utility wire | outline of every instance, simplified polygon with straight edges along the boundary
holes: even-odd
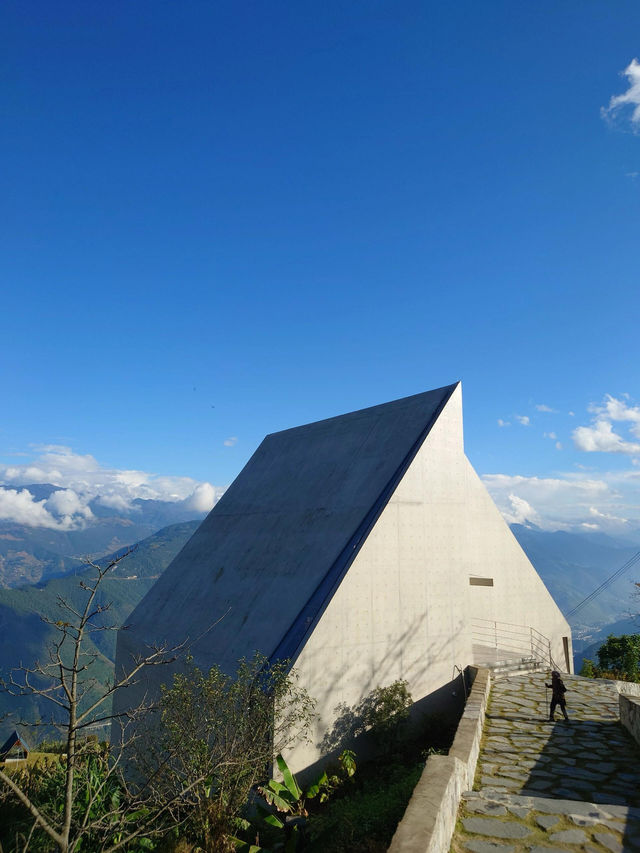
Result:
[[[566,618],[576,614],[581,609],[603,592],[616,580],[620,577],[633,566],[640,561],[640,551],[638,551],[622,566],[576,606],[566,614]]]

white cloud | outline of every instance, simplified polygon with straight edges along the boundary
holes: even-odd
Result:
[[[620,524],[628,524],[628,519],[621,517],[619,517],[609,513],[603,513],[595,507],[590,507],[589,511],[591,516],[601,519],[609,521],[616,522]]]
[[[551,478],[528,477],[521,475],[487,474],[482,479],[490,490],[512,490],[526,488],[532,496],[545,497],[551,494],[568,493],[594,495],[608,492],[608,485],[602,480],[581,478],[575,475]]]
[[[624,470],[601,472],[596,476],[587,470],[564,472],[551,477],[528,477],[520,475],[490,474],[484,475],[482,479],[501,513],[508,522],[533,523],[545,530],[567,530],[596,529],[616,535],[636,536],[640,525],[640,502],[638,498],[638,489],[640,485],[640,471],[636,468]]]
[[[515,417],[516,419],[521,425],[528,426],[530,425],[530,420],[529,416],[524,415],[516,415]]]
[[[640,420],[640,410],[636,407],[630,406],[623,400],[618,399],[607,393],[601,403],[590,403],[588,407],[589,411],[599,415],[605,415],[613,420]],[[628,395],[623,394],[622,396],[628,399]]]
[[[232,447],[236,445],[238,441],[238,439],[235,435],[224,440],[223,444],[228,447]]]
[[[539,404],[535,406],[536,410],[547,413],[554,413],[557,411],[550,407],[544,404]]]
[[[90,508],[74,490],[70,489],[61,489],[54,492],[45,503],[46,509],[54,515],[60,517],[68,517],[70,520],[74,515],[78,515],[88,519],[92,518],[93,514]]]
[[[523,524],[531,523],[539,525],[540,519],[538,514],[534,508],[524,499],[514,494],[509,494],[508,497],[510,507],[502,511],[503,515],[508,524],[514,523]]]
[[[555,445],[556,449],[558,450],[562,450],[563,448],[563,446],[561,442],[559,441],[557,441]]]
[[[595,505],[606,506],[607,501],[613,501],[615,493],[605,481],[589,478],[583,475],[569,474],[558,477],[527,477],[520,475],[488,474],[481,478],[505,519],[510,523],[533,523],[546,530],[568,530],[590,517],[590,507]]]
[[[630,429],[633,434],[640,438],[640,407],[631,405],[610,395],[606,395],[602,404],[590,404],[589,410],[597,415],[599,419],[608,419],[612,421],[625,422],[629,422],[633,424]],[[629,400],[629,394],[623,394],[622,396]]]
[[[594,415],[591,426],[581,426],[575,429],[572,434],[575,447],[579,450],[587,452],[601,452],[633,455],[640,453],[640,442],[631,440],[613,429],[613,423],[626,424],[630,437],[640,439],[640,407],[629,403],[629,394],[621,394],[622,400],[607,393],[601,403],[591,403],[587,409]]]
[[[497,421],[499,427],[507,427],[511,425],[510,422],[504,420],[499,418]]]
[[[71,529],[74,525],[68,518],[60,519],[55,518],[46,508],[46,501],[36,501],[26,489],[19,490],[15,489],[0,489],[0,520],[32,526],[63,530]]]
[[[106,495],[99,495],[96,499],[101,506],[119,511],[127,511],[130,507],[130,500],[126,497],[120,494],[113,493]]]
[[[196,512],[209,512],[213,507],[219,496],[213,486],[206,482],[196,486],[191,496],[186,499],[185,503],[185,507]]]
[[[197,512],[208,512],[225,489],[187,477],[164,476],[142,471],[110,468],[99,463],[93,456],[77,454],[67,447],[49,445],[40,448],[40,455],[22,465],[0,466],[0,483],[14,488],[0,490],[0,519],[11,520],[21,523],[58,529],[74,529],[85,525],[94,518],[88,503],[95,499],[101,505],[119,511],[131,510],[136,499],[147,499],[184,504],[185,508]],[[48,483],[61,488],[44,501],[35,501],[27,491],[18,487],[33,483]]]
[[[628,78],[628,88],[623,94],[612,96],[607,107],[601,107],[601,116],[612,123],[618,120],[626,107],[632,107],[630,119],[631,128],[634,133],[640,132],[640,63],[634,58],[622,73]]]
[[[557,439],[557,436],[555,432],[545,432],[544,434],[543,432],[543,437],[555,440]]]
[[[640,453],[640,444],[626,441],[619,435],[613,431],[612,424],[604,419],[598,419],[592,427],[581,426],[575,429],[572,434],[574,444],[577,449],[587,452],[602,452],[632,454]]]

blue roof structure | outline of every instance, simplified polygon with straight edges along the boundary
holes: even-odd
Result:
[[[0,748],[0,760],[4,761],[14,747],[22,747],[22,751],[28,755],[29,749],[23,738],[19,734],[15,729],[5,742]]]
[[[359,550],[457,385],[452,385],[267,436],[225,494],[129,618],[132,633],[147,642],[186,642],[199,666],[216,663],[228,672],[235,672],[239,658],[259,651],[271,659],[294,659],[338,587]],[[208,630],[222,616],[222,623]]]

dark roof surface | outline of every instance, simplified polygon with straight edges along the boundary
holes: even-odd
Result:
[[[296,651],[323,611],[379,515],[457,385],[449,386],[267,436],[217,505],[132,614],[128,622],[140,640],[180,642],[187,639],[196,661],[202,666],[216,662],[231,673],[239,658],[258,650],[270,657],[295,657]],[[224,613],[222,623],[200,636]]]
[[[19,734],[15,729],[6,741],[0,748],[0,756],[4,755],[19,741],[28,753],[29,749],[24,739]]]

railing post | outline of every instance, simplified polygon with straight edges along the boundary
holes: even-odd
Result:
[[[534,648],[534,640],[533,629],[530,625],[530,635],[531,655],[533,657],[535,657]]]

